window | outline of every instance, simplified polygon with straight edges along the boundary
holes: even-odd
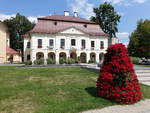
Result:
[[[27,60],[30,60],[30,55],[27,55]]]
[[[85,40],[81,40],[81,45],[83,50],[86,46],[85,45]]]
[[[100,49],[104,49],[104,41],[100,41]]]
[[[54,23],[55,27],[57,24],[56,20]]]
[[[85,24],[84,27],[87,28],[87,24]]]
[[[60,41],[61,45],[61,48],[64,48],[65,44],[65,39],[61,39],[61,43]]]
[[[95,44],[94,46],[94,41],[91,41],[91,47],[94,48]]]
[[[49,42],[49,46],[53,47],[51,46],[55,45],[53,43],[53,39],[50,39]]]
[[[38,48],[42,48],[42,39],[38,39]]]
[[[27,42],[27,48],[30,48],[30,42]]]
[[[76,40],[75,39],[71,39],[71,46],[75,46],[76,44]]]

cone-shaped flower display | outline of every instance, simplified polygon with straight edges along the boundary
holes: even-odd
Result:
[[[97,88],[98,94],[101,98],[102,97],[109,99],[118,103],[125,104],[132,104],[138,101],[142,98],[142,93],[140,90],[140,86],[138,81],[137,76],[134,71],[133,66],[133,65],[128,54],[127,50],[123,44],[119,43],[111,46],[107,49],[107,53],[105,55],[103,66],[102,66],[100,71],[100,75],[97,81]]]

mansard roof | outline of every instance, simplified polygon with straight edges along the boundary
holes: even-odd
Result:
[[[84,19],[79,17],[70,16],[56,15],[53,15],[49,16],[38,18],[38,22],[35,26],[29,33],[42,33],[51,34],[55,34],[69,28],[73,27],[89,35],[96,36],[107,36],[107,34],[103,32],[99,25],[89,20]]]

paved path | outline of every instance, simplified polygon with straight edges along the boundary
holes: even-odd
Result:
[[[137,75],[139,82],[145,84],[145,85],[149,85],[150,87],[150,67],[138,66],[133,67],[135,68],[135,71]],[[86,65],[88,66],[83,66],[83,68],[86,68],[92,71],[99,72],[100,68],[98,67],[96,66],[98,65]]]
[[[139,82],[145,84],[145,85],[149,85],[150,87],[150,67],[149,67],[135,66],[135,71],[138,77]]]
[[[143,100],[135,104],[131,105],[118,105],[102,108],[104,109],[98,109],[92,110],[81,112],[82,113],[150,113],[150,99],[146,99],[148,100]]]

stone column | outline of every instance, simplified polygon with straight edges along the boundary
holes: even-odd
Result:
[[[90,59],[90,52],[86,52],[86,62],[88,63]]]
[[[36,60],[36,52],[33,50],[32,49],[30,53],[31,57],[30,55],[32,63],[34,63],[34,60]]]
[[[48,54],[48,50],[44,51],[44,65],[47,65]]]
[[[59,64],[59,51],[57,50],[55,50],[55,56],[56,64]]]
[[[96,52],[96,63],[99,63],[99,53]]]
[[[68,50],[66,53],[66,61],[69,57],[70,59],[70,52]]]

